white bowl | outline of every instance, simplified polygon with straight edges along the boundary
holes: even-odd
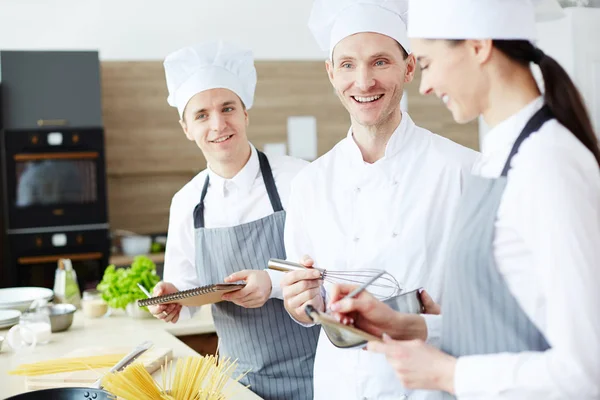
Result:
[[[10,309],[22,311],[26,311],[33,301],[41,299],[49,301],[53,298],[54,292],[50,289],[39,287],[17,287],[11,288],[0,289],[0,309]]]
[[[151,316],[150,312],[142,308],[137,305],[137,302],[130,302],[126,307],[126,312],[129,316],[133,318],[138,319],[150,318]]]
[[[130,256],[144,255],[150,253],[152,241],[152,238],[149,236],[126,236],[121,238],[121,246],[124,254]]]

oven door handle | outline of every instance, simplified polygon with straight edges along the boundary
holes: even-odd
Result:
[[[71,160],[75,159],[79,160],[84,159],[99,159],[99,152],[64,152],[60,153],[25,153],[15,154],[13,157],[16,162],[38,161],[41,160]]]
[[[97,260],[102,259],[104,253],[98,252],[93,252],[91,253],[67,254],[52,255],[44,256],[37,256],[21,257],[17,258],[18,264],[25,265],[44,263],[57,262],[61,259],[69,259],[73,261],[80,261]]]

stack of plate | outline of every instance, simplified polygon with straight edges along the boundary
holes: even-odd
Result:
[[[17,310],[0,310],[0,329],[9,328],[19,323],[19,319],[21,312]]]
[[[23,311],[27,310],[34,300],[42,300],[50,301],[53,297],[53,291],[50,289],[39,287],[17,287],[13,288],[0,289],[0,310],[14,310]]]

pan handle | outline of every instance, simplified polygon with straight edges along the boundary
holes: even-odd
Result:
[[[109,373],[116,372],[123,370],[125,367],[129,365],[134,361],[147,350],[152,347],[153,343],[150,341],[145,341],[139,345],[134,349],[127,355],[120,360],[117,364],[110,369]],[[102,376],[90,387],[98,390],[102,388]]]

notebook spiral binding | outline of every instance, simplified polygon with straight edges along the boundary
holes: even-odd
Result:
[[[136,300],[139,307],[158,305],[156,304],[171,302],[194,296],[206,294],[216,291],[217,287],[214,285],[209,285],[200,287],[186,290],[175,293],[144,299]]]

